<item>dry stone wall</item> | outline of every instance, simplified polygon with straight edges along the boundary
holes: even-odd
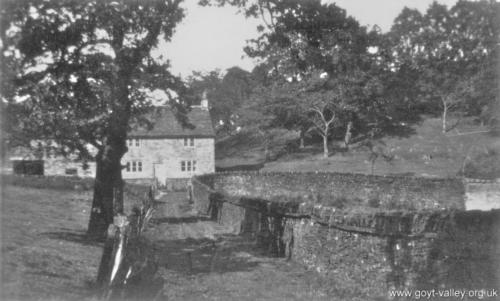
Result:
[[[276,172],[265,173],[257,172],[238,172],[236,173],[223,173],[211,174],[197,177],[202,181],[212,186],[215,190],[222,191],[227,195],[257,197],[273,200],[282,199],[287,202],[291,200],[309,201],[325,205],[331,205],[337,207],[341,205],[366,205],[370,207],[378,207],[388,209],[439,209],[446,208],[465,209],[465,189],[462,180],[457,178],[437,179],[410,177],[382,176],[375,176],[360,174],[349,174],[318,172],[298,173]]]
[[[384,297],[389,290],[398,289],[490,289],[497,288],[500,278],[499,270],[500,246],[499,232],[500,226],[500,211],[484,212],[463,212],[446,210],[438,213],[434,212],[419,213],[387,214],[384,218],[391,226],[379,231],[346,230],[346,228],[331,221],[327,224],[313,218],[309,219],[294,220],[291,226],[294,239],[292,258],[321,273],[333,283],[338,283],[337,293],[342,296],[349,293],[342,288],[348,288],[367,298],[377,296]],[[366,223],[371,217],[358,215],[349,217],[349,223]],[[414,234],[402,235],[401,231]],[[380,221],[380,214],[376,219]]]
[[[198,177],[192,179],[192,194],[195,207],[202,212],[209,212],[218,222],[231,224],[237,233],[246,235],[274,256],[287,257],[321,273],[332,296],[348,300],[387,299],[391,289],[498,289],[500,276],[500,211],[464,211],[462,183],[453,179],[437,180],[410,178],[362,177],[358,175],[296,174],[292,175],[248,173],[231,174],[227,173]],[[342,202],[326,202],[331,199],[327,193],[335,193],[336,189],[352,192],[352,197],[344,197]],[[389,192],[390,196],[379,196],[379,206],[370,203],[370,192],[361,188],[368,184],[368,188],[379,193]],[[301,198],[299,194],[311,188],[322,197],[318,200],[306,195]],[[418,204],[406,207],[408,200],[402,199],[403,195]],[[400,205],[391,207],[386,204],[396,201]],[[373,183],[379,183],[381,187],[375,187]],[[350,189],[347,183],[353,183]]]

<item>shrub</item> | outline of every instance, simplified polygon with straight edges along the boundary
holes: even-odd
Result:
[[[381,203],[379,199],[377,198],[370,198],[368,201],[369,208],[370,207],[374,208],[378,208],[380,207],[380,203]]]
[[[345,208],[349,201],[345,196],[340,196],[333,199],[333,200],[328,203],[328,205],[336,208],[341,209]]]
[[[475,156],[469,161],[465,165],[462,170],[459,174],[463,175],[470,178],[476,178],[491,179],[500,178],[500,153],[496,150],[491,148]]]

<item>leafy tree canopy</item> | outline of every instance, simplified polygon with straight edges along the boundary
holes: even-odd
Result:
[[[123,210],[122,196],[121,158],[127,150],[126,139],[131,122],[139,121],[142,112],[152,104],[148,92],[162,90],[171,100],[186,93],[182,82],[168,72],[168,62],[161,63],[151,58],[151,51],[158,43],[159,39],[170,40],[176,25],[183,17],[183,11],[179,6],[180,0],[111,1],[81,0],[7,0],[2,3],[0,14],[2,51],[1,56],[2,70],[9,70],[2,80],[2,96],[16,111],[20,136],[41,139],[53,139],[64,152],[76,152],[83,158],[95,158],[97,165],[96,181],[89,230],[90,235],[103,235],[114,214]],[[95,156],[88,150],[89,143],[97,149]]]
[[[104,139],[116,130],[122,133],[127,129],[129,118],[137,116],[152,103],[148,92],[161,88],[172,100],[176,95],[171,91],[179,91],[182,95],[182,82],[168,72],[168,63],[158,63],[150,57],[150,50],[156,46],[159,38],[170,39],[175,25],[184,16],[176,1],[36,1],[5,1],[1,11],[2,29],[2,70],[10,70],[4,77],[2,91],[4,99],[22,108],[19,136],[55,139],[60,145],[88,156],[85,145],[89,143],[98,148],[102,148]]]
[[[402,78],[411,76],[415,84],[414,91],[427,112],[441,112],[443,116],[443,130],[445,130],[445,118],[447,110],[453,110],[472,115],[479,115],[484,107],[498,101],[498,76],[497,65],[500,30],[500,4],[494,1],[468,1],[460,0],[451,8],[434,2],[423,15],[417,10],[405,8],[395,20],[394,24],[387,36],[391,42],[394,69]]]
[[[194,72],[192,76],[188,78],[188,85],[192,94],[201,96],[204,92],[209,100],[211,116],[218,132],[219,133],[229,133],[234,130],[234,124],[236,111],[243,106],[243,103],[247,100],[255,85],[255,80],[253,74],[238,67],[233,67],[226,70],[224,75],[218,70],[212,71],[206,74]]]
[[[299,130],[303,133],[311,127],[315,128],[310,108],[316,107],[316,100],[320,99],[327,106],[320,110],[322,114],[338,113],[335,122],[330,124],[332,128],[345,129],[349,123],[357,123],[354,127],[359,131],[366,131],[375,126],[380,127],[383,119],[387,120],[386,111],[375,109],[383,107],[381,94],[384,88],[381,81],[383,75],[388,72],[382,39],[377,28],[370,30],[362,26],[343,9],[333,4],[323,4],[319,1],[227,1],[221,0],[210,3],[237,5],[248,16],[260,17],[266,25],[260,28],[260,36],[250,41],[245,50],[248,55],[263,61],[258,70],[266,80],[261,82],[271,90],[269,94],[272,100],[267,106],[258,106],[262,109],[269,109],[276,117],[271,124]],[[323,73],[329,85],[322,85],[320,89],[303,89]]]

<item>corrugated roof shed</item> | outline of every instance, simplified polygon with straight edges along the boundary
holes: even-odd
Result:
[[[184,137],[203,138],[208,138],[215,137],[215,133],[213,127],[209,111],[199,107],[192,107],[190,111],[187,114],[187,124],[182,124],[176,117],[170,107],[156,107],[153,113],[148,114],[148,119],[152,122],[151,127],[143,126],[134,126],[128,135],[129,138],[180,138]]]

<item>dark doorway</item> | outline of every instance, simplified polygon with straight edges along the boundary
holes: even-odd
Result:
[[[43,175],[44,173],[44,161],[42,160],[14,160],[13,163],[13,168],[14,174],[35,175]]]

